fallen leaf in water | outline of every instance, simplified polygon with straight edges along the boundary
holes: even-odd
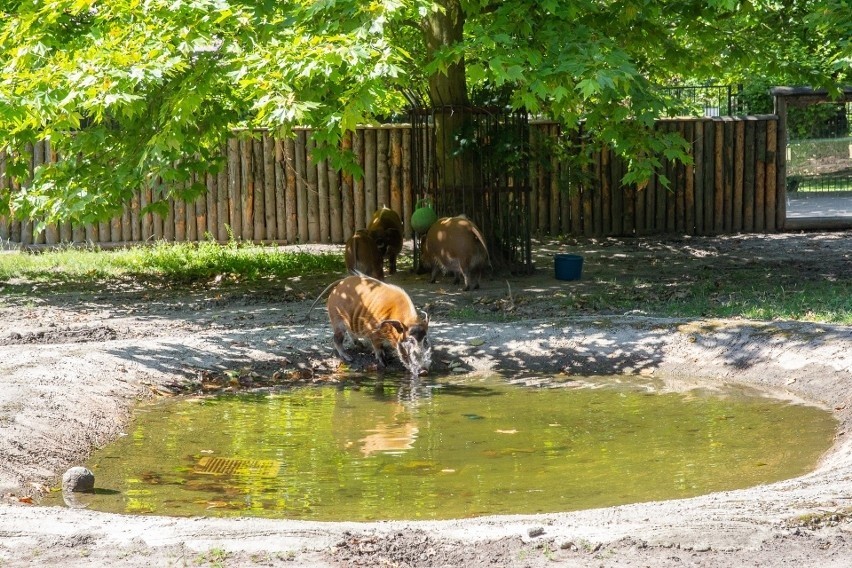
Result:
[[[499,429],[494,431],[497,433],[502,434],[516,434],[518,431],[516,429],[508,430],[501,430]]]
[[[480,346],[484,344],[485,342],[484,340],[478,338],[470,340],[469,345],[474,346]]]

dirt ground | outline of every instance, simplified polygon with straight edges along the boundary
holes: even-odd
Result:
[[[675,286],[674,265],[688,275],[717,278],[748,264],[775,267],[795,263],[795,270],[828,278],[852,278],[852,232],[655,240],[581,240],[537,245],[535,275],[485,280],[482,292],[463,293],[447,279],[436,285],[406,271],[388,278],[408,289],[416,304],[430,311],[436,364],[429,379],[439,381],[447,372],[546,372],[653,375],[676,389],[693,384],[742,383],[824,406],[838,418],[837,442],[812,473],[779,483],[687,499],[567,513],[438,521],[351,523],[113,515],[82,509],[37,506],[38,497],[72,466],[85,464],[89,452],[122,434],[133,405],[141,399],[207,389],[231,388],[224,370],[239,370],[239,389],[290,381],[327,381],[338,366],[324,314],[317,309],[311,322],[302,319],[312,300],[327,282],[306,278],[250,286],[213,284],[175,289],[129,282],[86,290],[33,288],[28,294],[8,293],[22,283],[1,283],[0,316],[0,566],[468,566],[617,566],[621,567],[748,566],[849,566],[852,555],[852,396],[852,327],[809,323],[663,319],[642,313],[597,313],[580,301],[585,287],[630,282],[632,275],[665,272]],[[553,252],[575,251],[585,256],[584,278],[568,282],[553,279]],[[370,357],[364,356],[355,365],[372,373]]]

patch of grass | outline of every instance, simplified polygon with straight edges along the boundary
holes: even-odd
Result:
[[[206,552],[198,555],[196,559],[196,565],[209,565],[215,567],[222,568],[225,566],[225,562],[229,556],[229,553],[223,549],[217,548],[213,548]]]
[[[794,274],[781,275],[759,270],[745,270],[726,274],[722,278],[704,277],[699,274],[685,274],[668,280],[634,279],[626,282],[602,281],[580,288],[565,301],[566,307],[574,311],[590,313],[644,313],[650,315],[672,317],[732,318],[739,317],[760,320],[793,320],[825,323],[852,324],[852,283],[845,279],[815,279],[799,278]]]
[[[130,277],[138,279],[184,283],[209,280],[220,277],[247,282],[265,279],[329,273],[342,273],[344,269],[342,255],[335,253],[317,253],[282,251],[278,248],[235,244],[222,245],[212,242],[188,243],[173,243],[161,242],[151,246],[143,246],[111,251],[69,248],[41,253],[16,253],[0,255],[0,280],[22,279],[33,282],[54,283],[83,283]]]

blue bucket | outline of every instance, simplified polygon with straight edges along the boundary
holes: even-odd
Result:
[[[583,261],[583,257],[579,255],[562,253],[564,254],[556,254],[554,258],[555,278],[561,280],[577,280],[581,278]]]

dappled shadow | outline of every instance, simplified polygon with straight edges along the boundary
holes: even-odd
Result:
[[[653,320],[660,307],[687,301],[697,287],[715,303],[733,302],[724,284],[741,281],[743,287],[787,291],[795,282],[852,281],[852,242],[849,233],[743,235],[722,237],[555,239],[534,243],[535,272],[527,276],[491,275],[483,280],[481,291],[464,292],[447,276],[432,285],[426,276],[403,270],[388,277],[388,282],[402,286],[431,317],[430,333],[434,346],[432,376],[480,370],[590,374],[650,373],[671,357],[672,342],[684,342],[680,356],[711,357],[732,369],[746,369],[773,358],[784,360],[783,347],[850,341],[847,327],[814,324],[752,323],[732,319],[724,325],[704,322],[703,314]],[[313,300],[336,276],[328,275],[244,284],[177,287],[128,286],[90,290],[68,290],[29,297],[27,311],[10,301],[6,343],[36,343],[107,342],[110,352],[145,370],[196,378],[201,370],[249,370],[269,376],[280,370],[304,378],[350,372],[375,374],[375,360],[368,348],[354,352],[354,364],[342,369],[334,352],[324,302],[320,302],[308,322],[302,323]],[[585,256],[582,278],[574,281],[558,281],[553,274],[553,256],[564,251]],[[756,338],[774,347],[770,353],[756,346]],[[396,363],[389,372],[402,373]]]

